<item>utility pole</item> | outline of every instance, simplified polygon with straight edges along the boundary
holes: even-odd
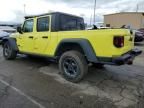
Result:
[[[95,0],[94,5],[94,16],[93,19],[94,17],[93,22],[95,25],[96,15],[96,2],[97,4],[96,0]]]
[[[92,15],[91,13],[90,20],[90,27],[92,24]]]
[[[139,10],[139,5],[137,4],[136,12],[140,11]]]
[[[26,16],[26,4],[24,4],[24,16]]]

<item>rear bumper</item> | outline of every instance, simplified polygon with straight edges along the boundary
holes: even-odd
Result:
[[[120,57],[116,58],[112,58],[112,63],[113,63],[116,65],[130,64],[129,65],[133,64],[133,62],[134,58],[142,53],[142,51],[138,49],[133,49],[133,50],[125,54]]]

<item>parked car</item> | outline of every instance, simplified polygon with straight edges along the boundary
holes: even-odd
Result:
[[[137,30],[141,32],[144,34],[144,28],[142,28],[140,29]]]
[[[3,31],[4,31],[11,34],[11,33],[15,33],[16,31],[17,30],[12,27],[8,26],[0,26],[0,30]]]
[[[17,30],[19,33],[14,34],[7,38],[3,39],[2,45],[3,47],[3,55],[5,59],[10,60],[15,59],[18,53],[30,55],[34,55],[46,57],[56,60],[59,64],[59,69],[63,77],[67,80],[73,82],[79,82],[87,73],[89,64],[91,63],[95,65],[102,65],[106,64],[111,65],[122,65],[127,64],[132,65],[133,61],[135,57],[142,53],[142,51],[138,49],[134,49],[132,34],[130,33],[129,29],[109,29],[85,30],[85,26],[83,18],[73,15],[57,12],[53,12],[55,13],[51,13],[34,16],[29,16],[25,17],[25,21],[22,27],[18,27]]]
[[[135,31],[135,42],[140,42],[144,41],[144,33],[140,31]]]
[[[1,31],[0,29],[0,45],[1,43],[1,42],[4,37],[7,37],[11,34],[4,31]]]

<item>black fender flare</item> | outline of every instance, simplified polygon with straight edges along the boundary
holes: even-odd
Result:
[[[58,52],[61,45],[65,43],[79,44],[80,46],[83,50],[86,57],[88,61],[93,62],[97,62],[98,60],[96,56],[96,54],[92,46],[88,40],[86,39],[79,38],[75,39],[63,39],[58,45],[55,52],[55,57],[57,53]]]
[[[2,46],[3,46],[5,42],[9,42],[9,43],[11,46],[13,50],[18,51],[18,47],[16,41],[16,39],[11,37],[6,37],[2,39]]]

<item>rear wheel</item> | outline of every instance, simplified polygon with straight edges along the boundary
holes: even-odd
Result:
[[[5,59],[10,60],[15,59],[17,55],[17,52],[14,50],[13,49],[9,43],[10,42],[5,42],[3,46],[3,55]]]
[[[65,52],[61,57],[59,61],[59,68],[61,72],[61,73],[66,80],[70,81],[75,83],[80,81],[88,71],[88,65],[84,56],[80,52],[76,51],[67,51],[69,52]]]

